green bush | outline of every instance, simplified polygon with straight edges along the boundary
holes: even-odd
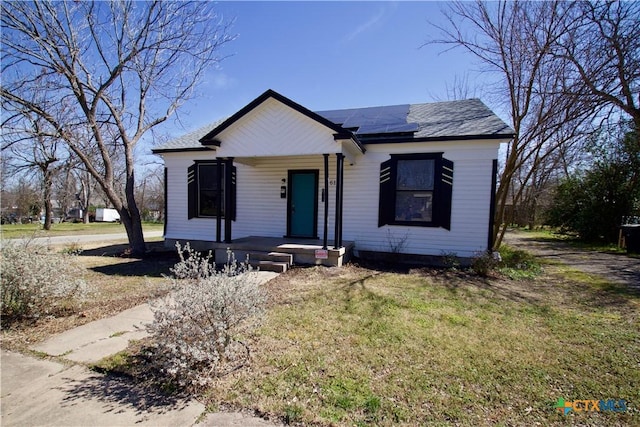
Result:
[[[0,264],[2,274],[0,275],[1,311],[3,318],[11,321],[23,318],[33,318],[47,315],[56,316],[75,309],[85,296],[87,287],[82,277],[83,270],[74,262],[73,256],[66,254],[55,254],[47,253],[41,248],[28,243],[20,245],[4,242],[1,249]]]
[[[492,272],[498,272],[513,279],[530,278],[538,274],[541,270],[540,265],[535,256],[526,251],[513,248],[506,245],[501,245],[499,252],[499,257],[495,254],[488,252],[483,252],[478,254],[472,259],[471,268],[476,274],[482,277],[487,277]]]
[[[500,251],[501,260],[498,264],[497,268],[499,272],[513,279],[531,278],[540,273],[541,269],[540,264],[534,255],[526,251],[514,248],[503,244],[500,248],[499,253]]]
[[[628,132],[622,137],[602,137],[594,142],[590,150],[595,160],[588,169],[576,171],[559,183],[554,192],[551,207],[545,212],[546,224],[557,227],[562,231],[569,231],[577,233],[581,240],[589,242],[601,241],[608,242],[617,242],[619,227],[623,218],[640,214],[640,146],[637,136],[634,132]]]

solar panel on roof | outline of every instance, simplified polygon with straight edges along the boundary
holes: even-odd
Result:
[[[418,125],[415,123],[407,123],[407,117],[409,113],[410,104],[403,104],[400,105],[338,110],[334,110],[318,112],[318,114],[335,123],[340,125],[345,128],[353,129],[357,129],[356,134],[374,134],[385,133],[414,132],[418,130]]]

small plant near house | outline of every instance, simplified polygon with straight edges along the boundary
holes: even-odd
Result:
[[[389,251],[393,254],[398,254],[402,253],[407,243],[409,237],[409,233],[407,232],[403,235],[397,236],[388,229],[387,230],[387,235],[386,235]]]
[[[540,264],[532,254],[523,250],[513,248],[503,244],[500,248],[501,261],[499,264],[499,272],[512,279],[518,279],[533,278],[541,272]]]
[[[472,258],[471,267],[472,271],[479,276],[483,277],[487,277],[499,266],[499,262],[496,256],[490,252],[486,251],[478,253]]]
[[[248,264],[237,262],[230,251],[228,261],[220,271],[216,269],[210,254],[203,256],[188,246],[182,247],[177,244],[180,261],[172,270],[173,277],[169,278],[175,291],[160,302],[153,305],[154,320],[148,327],[154,342],[152,349],[154,364],[180,387],[195,389],[206,386],[216,378],[240,368],[249,358],[249,346],[241,340],[242,334],[259,323],[264,310],[265,294],[259,285],[257,274]]]
[[[482,277],[488,277],[492,272],[496,272],[513,279],[518,279],[533,278],[542,271],[539,263],[532,254],[522,250],[512,248],[506,245],[502,245],[498,253],[483,252],[478,254],[472,259],[471,268],[476,274]]]
[[[457,252],[452,252],[441,251],[441,258],[442,266],[447,269],[456,271],[460,266],[460,262]]]
[[[69,255],[78,255],[82,254],[83,250],[83,249],[79,244],[78,242],[72,242],[67,245],[61,250],[61,253]]]
[[[77,309],[87,294],[87,286],[82,278],[83,270],[76,264],[72,255],[47,253],[46,250],[29,242],[20,245],[9,242],[4,242],[1,249],[0,268],[2,273],[0,277],[1,291],[1,312],[4,321],[14,321],[27,318],[36,318],[44,316],[57,316]]]

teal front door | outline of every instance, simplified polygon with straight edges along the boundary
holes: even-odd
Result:
[[[288,190],[289,194],[287,206],[288,210],[287,231],[287,235],[291,237],[316,238],[318,201],[318,170],[302,170],[298,171],[292,170],[289,174],[288,180],[289,186]]]

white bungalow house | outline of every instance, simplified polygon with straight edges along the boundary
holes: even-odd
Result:
[[[423,104],[400,105],[314,112],[272,90],[268,90],[230,117],[158,147],[152,151],[163,157],[165,164],[166,196],[165,245],[189,241],[195,247],[215,250],[217,262],[226,259],[227,247],[243,258],[247,252],[264,267],[285,268],[289,262],[342,265],[352,254],[361,257],[395,257],[403,260],[435,262],[444,254],[467,258],[490,248],[498,149],[500,144],[513,138],[513,130],[477,99]]]

